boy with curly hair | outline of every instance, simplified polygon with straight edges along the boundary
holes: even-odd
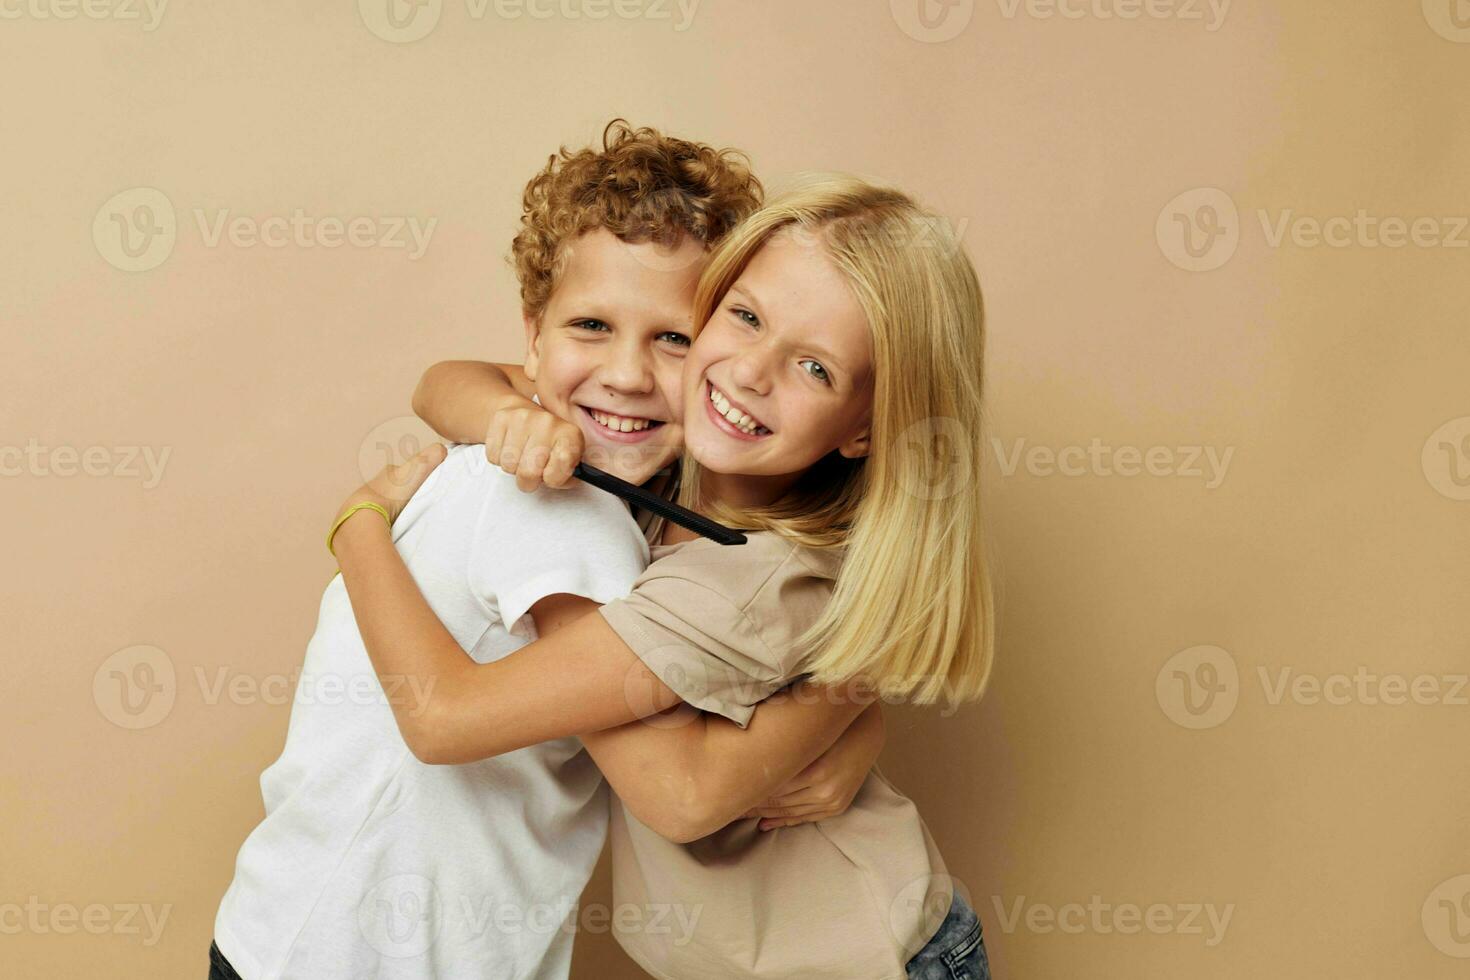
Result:
[[[607,785],[577,739],[559,739],[467,765],[431,765],[414,756],[401,738],[392,712],[406,700],[421,709],[434,691],[417,678],[396,691],[375,676],[340,575],[325,590],[295,696],[283,753],[260,777],[266,815],[240,848],[234,878],[217,911],[211,978],[548,978],[568,976],[573,931],[567,922],[603,845],[608,817]],[[601,149],[561,150],[527,186],[513,258],[520,283],[528,350],[520,385],[585,439],[588,459],[628,481],[644,483],[672,462],[682,443],[671,399],[689,337],[693,293],[708,250],[760,202],[760,187],[740,155],[617,122],[606,128]],[[571,596],[603,603],[627,593],[650,559],[645,536],[622,501],[580,483],[532,494],[518,492],[515,479],[488,463],[480,446],[457,445],[391,523],[393,540],[429,604],[469,657],[480,664],[504,656],[558,624]]]

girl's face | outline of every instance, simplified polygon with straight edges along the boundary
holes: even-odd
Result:
[[[694,341],[683,366],[684,434],[687,451],[711,473],[761,478],[772,500],[808,468],[834,450],[853,458],[867,455],[873,395],[872,341],[867,319],[841,272],[834,266],[816,235],[777,232],[753,257]]]

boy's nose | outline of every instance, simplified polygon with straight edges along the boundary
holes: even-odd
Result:
[[[635,348],[631,345],[619,345],[610,355],[599,374],[601,382],[608,388],[632,394],[645,394],[652,390],[653,376],[649,359],[642,347]]]

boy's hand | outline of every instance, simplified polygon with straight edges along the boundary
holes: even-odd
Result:
[[[880,702],[873,702],[823,755],[777,790],[773,797],[744,814],[746,818],[761,817],[759,829],[763,831],[824,819],[839,815],[848,809],[876,762],[886,739]]]
[[[542,485],[560,489],[570,484],[575,465],[581,460],[585,445],[583,433],[575,424],[564,420],[518,394],[507,396],[493,415],[485,439],[486,460],[515,477],[518,489],[530,493]]]

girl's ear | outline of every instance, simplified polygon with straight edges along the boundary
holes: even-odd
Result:
[[[869,455],[871,447],[871,426],[866,426],[836,448],[843,457],[851,459],[863,458]]]
[[[523,370],[527,379],[534,382],[536,378],[539,359],[539,317],[534,317],[529,314],[523,314],[523,323],[526,335],[526,356]]]

